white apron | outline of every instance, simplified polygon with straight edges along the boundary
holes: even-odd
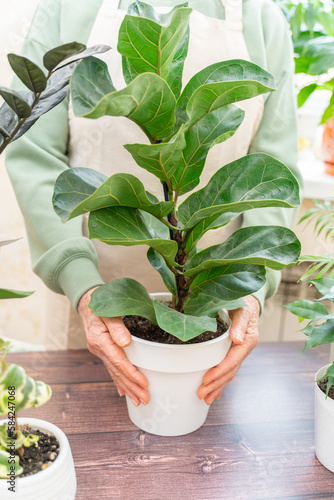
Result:
[[[138,166],[122,145],[134,143],[148,143],[147,137],[136,124],[124,117],[103,117],[96,120],[75,117],[70,103],[69,110],[69,167],[86,167],[95,169],[109,176],[118,172],[125,172],[133,174],[141,180],[148,191],[163,200],[162,184],[158,178]],[[189,49],[184,68],[183,79],[183,88],[193,75],[207,66],[220,61],[232,59],[241,59],[250,60],[243,34],[242,17],[242,0],[221,0],[225,10],[225,20],[211,18],[193,10],[190,17],[190,36]],[[98,241],[94,241],[98,254],[101,275],[106,282],[122,277],[129,277],[135,279],[145,286],[149,292],[165,291],[165,287],[160,276],[152,267],[146,259],[147,246],[110,246]],[[245,117],[241,125],[233,137],[222,143],[214,146],[209,152],[198,189],[205,185],[218,168],[248,153],[249,147],[262,118],[264,102],[261,96],[236,104],[245,111]],[[80,317],[74,310],[67,298],[50,292],[50,299],[48,303],[48,323],[49,329],[47,343],[49,349],[68,349],[85,348],[87,344]],[[122,74],[121,56],[117,51],[118,31],[126,12],[118,9],[119,0],[104,0],[98,14],[87,45],[106,44],[113,48],[100,57],[108,64],[110,74],[115,87],[118,91],[126,86]],[[226,228],[207,232],[200,242],[201,248],[221,242],[227,235]],[[228,227],[229,234],[235,230],[240,222],[233,221]],[[171,8],[155,8],[160,12],[169,12]],[[87,236],[87,219],[82,232]]]

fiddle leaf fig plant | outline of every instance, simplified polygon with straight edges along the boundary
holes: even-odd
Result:
[[[0,425],[0,478],[8,479],[15,466],[15,476],[22,475],[23,469],[19,462],[20,457],[23,456],[23,447],[29,447],[38,441],[38,436],[22,433],[17,422],[17,416],[18,412],[24,409],[40,406],[45,403],[51,398],[52,392],[50,387],[43,382],[35,380],[27,375],[24,369],[19,365],[5,362],[5,357],[10,343],[0,338],[0,415],[7,415],[8,421]],[[14,453],[17,449],[18,454]]]
[[[161,200],[156,199],[136,176],[128,173],[116,173],[109,178],[89,168],[74,168],[64,171],[56,181],[53,198],[54,209],[63,222],[89,212],[89,236],[111,245],[148,245],[148,261],[159,273],[173,297],[171,309],[151,298],[143,286],[130,278],[122,278],[103,285],[94,291],[89,305],[96,314],[109,317],[138,314],[185,342],[205,331],[217,331],[216,317],[221,307],[236,308],[243,304],[241,298],[261,288],[266,281],[266,267],[281,269],[296,262],[300,253],[300,244],[294,233],[285,227],[269,226],[243,227],[220,244],[201,250],[197,250],[197,244],[206,232],[224,226],[244,211],[262,207],[296,207],[299,203],[299,185],[290,170],[278,160],[264,153],[250,154],[224,166],[217,165],[217,171],[205,187],[186,196],[198,186],[207,156],[211,148],[233,136],[244,118],[244,111],[234,103],[275,90],[273,76],[250,61],[234,60],[218,62],[205,68],[193,76],[182,90],[181,79],[189,41],[189,18],[191,11],[187,3],[178,5],[167,14],[160,14],[147,4],[137,1],[131,5],[120,27],[117,49],[122,56],[125,87],[116,90],[105,63],[94,57],[85,58],[75,69],[70,84],[74,114],[93,120],[106,115],[126,117],[137,125],[147,136],[146,144],[124,144],[125,148],[140,167],[146,170],[161,181]]]

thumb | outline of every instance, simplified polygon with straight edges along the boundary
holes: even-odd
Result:
[[[129,331],[124,324],[121,317],[112,317],[114,318],[102,317],[103,321],[106,325],[110,333],[112,340],[120,347],[125,347],[130,344],[132,339]]]
[[[249,318],[249,314],[246,308],[241,308],[231,311],[231,315],[232,323],[230,328],[230,332],[229,334],[234,344],[242,344],[245,336],[248,324]]]

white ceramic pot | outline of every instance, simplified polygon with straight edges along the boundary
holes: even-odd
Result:
[[[315,412],[315,452],[318,459],[324,466],[332,472],[334,472],[334,400],[326,396],[316,383],[316,394],[315,403],[316,407]],[[315,379],[317,380],[324,376],[328,368],[332,364],[329,364],[319,369]]]
[[[147,341],[134,337],[130,345],[124,349],[129,360],[147,377],[149,384],[150,402],[146,405],[140,404],[138,408],[134,406],[130,398],[126,396],[129,415],[133,423],[142,430],[153,434],[165,436],[174,436],[187,434],[196,430],[204,424],[210,407],[197,397],[197,391],[207,370],[221,362],[225,357],[231,345],[229,330],[220,337],[206,342],[194,344],[164,344]],[[170,294],[163,293],[151,295],[161,301],[170,300]],[[229,325],[230,321],[226,312],[222,311],[220,315]]]
[[[56,426],[46,421],[32,418],[18,418],[19,425],[27,424],[46,433],[55,435],[59,442],[60,446],[60,450],[58,455],[54,462],[47,468],[31,476],[21,478],[17,477],[15,480],[15,492],[8,490],[9,484],[6,479],[0,479],[0,496],[1,500],[13,499],[18,500],[74,500],[76,492],[76,477],[72,455],[69,443],[65,434]]]

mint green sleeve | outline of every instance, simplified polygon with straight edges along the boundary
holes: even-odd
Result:
[[[58,175],[69,166],[66,154],[68,137],[68,98],[62,103],[40,118],[27,133],[8,147],[6,158],[6,166],[14,188],[18,202],[24,217],[31,253],[33,269],[50,289],[58,293],[66,294],[76,308],[81,295],[90,288],[103,282],[98,270],[97,256],[92,241],[82,236],[82,218],[77,218],[63,225],[52,208],[52,196],[54,183]],[[41,66],[44,53],[53,48],[69,41],[83,41],[82,29],[73,34],[73,39],[64,41],[62,34],[62,25],[61,20],[63,15],[61,1],[41,1],[21,53]],[[20,89],[24,85],[16,78],[13,83],[14,89]],[[66,1],[68,23],[70,20],[69,3]],[[78,8],[79,21],[81,15]]]
[[[262,152],[274,156],[290,168],[302,187],[302,180],[300,172],[297,166],[298,146],[298,130],[296,100],[294,84],[294,68],[293,49],[288,25],[280,9],[270,0],[244,0],[244,34],[251,60],[274,75],[277,90],[265,96],[265,103],[262,121],[250,147],[249,153]],[[263,225],[279,225],[292,228],[296,219],[298,209],[266,208],[245,212],[242,226]],[[265,299],[270,297],[276,292],[280,282],[281,273],[267,268],[267,281],[263,288],[253,294],[259,301],[262,309]]]

